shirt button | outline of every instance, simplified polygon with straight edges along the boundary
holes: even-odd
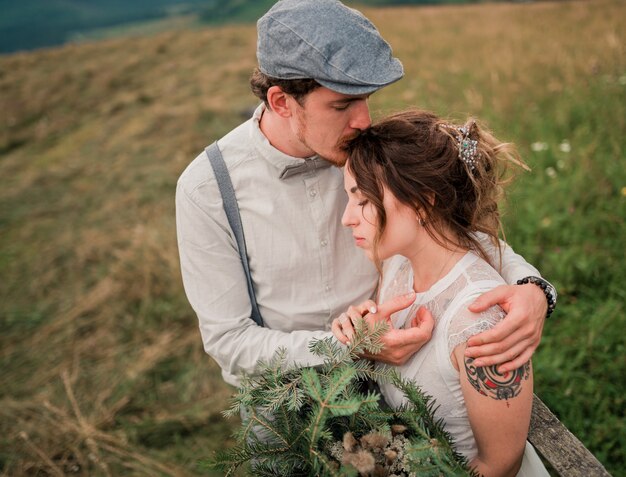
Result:
[[[325,287],[325,291],[328,292],[330,292],[331,288],[329,285],[326,285]]]
[[[322,239],[320,243],[322,247],[326,247],[328,245],[328,241],[326,239]]]
[[[315,189],[310,189],[309,192],[310,197],[316,197],[317,193],[317,190]]]

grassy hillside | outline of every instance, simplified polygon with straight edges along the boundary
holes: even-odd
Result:
[[[177,256],[173,199],[177,176],[203,147],[241,122],[255,103],[246,82],[254,63],[255,33],[253,25],[194,31],[173,31],[145,38],[117,40],[0,57],[0,283],[0,471],[2,475],[199,475],[197,460],[230,443],[229,433],[238,422],[224,420],[220,414],[232,389],[222,383],[216,364],[202,352],[196,319],[183,293]],[[534,171],[521,177],[510,195],[507,219],[507,240],[556,284],[560,292],[559,307],[546,326],[543,343],[534,360],[537,393],[617,477],[626,475],[624,404],[625,333],[623,239],[626,234],[626,37],[626,4],[617,0],[366,10],[406,65],[406,78],[375,95],[371,102],[374,115],[416,104],[459,119],[470,113],[484,119],[498,135],[515,142]]]

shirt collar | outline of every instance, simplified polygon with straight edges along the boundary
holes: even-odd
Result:
[[[260,128],[260,120],[266,108],[263,103],[255,109],[252,117],[251,138],[260,155],[277,169],[277,177],[283,180],[296,175],[307,172],[330,167],[333,164],[316,155],[306,158],[299,158],[288,155],[284,153],[272,146],[267,138],[262,132]]]

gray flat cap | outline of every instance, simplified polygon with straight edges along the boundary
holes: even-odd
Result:
[[[373,24],[359,12],[335,0],[279,0],[257,23],[258,38],[257,47],[257,57],[260,70],[268,76],[281,79],[294,79],[311,78],[316,80],[324,87],[343,94],[357,95],[370,93],[400,79],[404,74],[401,62],[393,57],[391,47],[381,36]]]

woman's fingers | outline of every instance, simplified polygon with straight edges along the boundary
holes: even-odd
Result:
[[[417,312],[413,322],[417,326],[421,328],[429,337],[431,336],[435,325],[435,321],[430,311],[424,306],[420,306]]]
[[[351,340],[354,334],[354,325],[350,315],[346,313],[342,313],[339,318],[339,322],[342,329],[343,334],[348,338],[348,342]],[[360,317],[359,315],[359,319],[361,319]]]
[[[331,325],[331,330],[336,338],[344,345],[348,343],[350,339],[346,335],[343,330],[342,324],[340,322],[340,317],[335,319],[334,319]]]
[[[376,313],[377,311],[377,306],[375,302],[371,300],[368,300],[356,306],[350,306],[349,310],[353,308],[357,310],[360,314],[362,316],[363,316],[368,313]]]
[[[415,299],[415,292],[410,292],[404,295],[400,295],[393,298],[378,306],[378,311],[372,315],[377,315],[377,320],[386,319],[384,320],[389,320],[392,314],[396,312],[404,309],[410,306],[414,303]]]
[[[350,307],[346,313],[353,326],[354,326],[358,321],[363,319],[363,315],[355,308],[354,307]]]

